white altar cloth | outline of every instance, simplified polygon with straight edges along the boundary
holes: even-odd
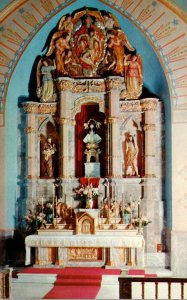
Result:
[[[66,248],[71,247],[94,247],[113,248],[117,248],[121,247],[126,248],[141,248],[142,252],[142,264],[144,267],[144,250],[145,244],[144,239],[142,235],[130,236],[107,236],[107,237],[91,235],[84,235],[78,234],[80,235],[66,236],[47,236],[33,235],[27,236],[25,240],[26,252],[26,259],[25,264],[28,265],[31,263],[31,255],[30,253],[31,247],[58,247],[62,248],[62,247]]]

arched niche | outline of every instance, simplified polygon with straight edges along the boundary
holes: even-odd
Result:
[[[102,139],[101,143],[100,144],[101,156],[100,154],[99,160],[101,164],[101,177],[105,177],[106,167],[106,131],[104,122],[105,118],[105,114],[102,112],[100,112],[98,103],[92,102],[88,102],[81,105],[81,111],[76,114],[75,117],[76,124],[75,129],[75,176],[79,178],[80,177],[84,177],[85,175],[84,164],[86,161],[86,154],[84,153],[86,146],[85,148],[85,144],[83,141],[84,138],[88,132],[88,130],[84,130],[84,124],[88,122],[90,119],[94,119],[96,121],[101,123],[100,129],[99,127],[97,131],[97,132]]]
[[[50,118],[46,118],[40,126],[39,131],[39,161],[40,169],[39,173],[41,178],[49,179],[58,177],[58,154],[59,140],[58,129],[54,120]],[[50,153],[50,147],[52,151],[52,146],[53,148],[53,154]],[[49,145],[49,143],[48,139],[52,140],[51,141],[51,145]]]
[[[133,176],[136,177],[143,177],[145,172],[144,170],[145,166],[144,157],[144,135],[142,131],[140,118],[137,118],[133,116],[130,116],[122,123],[120,131],[121,131],[122,151],[122,163],[123,177]],[[136,171],[134,168],[135,166],[137,169]],[[132,139],[132,141],[129,140]]]

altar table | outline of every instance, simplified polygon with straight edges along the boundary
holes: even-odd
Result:
[[[131,235],[129,236],[120,234],[115,236],[115,231],[112,236],[86,235],[87,234],[71,235],[71,236],[56,234],[53,235],[45,233],[44,235],[33,235],[27,236],[25,240],[26,252],[26,257],[25,264],[28,265],[31,263],[31,247],[35,247],[37,249],[36,254],[36,264],[49,264],[53,262],[49,257],[49,249],[56,249],[57,256],[56,260],[57,264],[66,266],[79,264],[84,265],[85,262],[93,266],[97,259],[97,250],[101,249],[104,256],[98,258],[100,265],[123,266],[127,263],[127,258],[120,258],[125,254],[121,255],[127,250],[129,255],[128,262],[130,261],[142,267],[144,266],[144,253],[145,243],[142,235]]]

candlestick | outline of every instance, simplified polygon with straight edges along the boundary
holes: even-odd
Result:
[[[109,182],[107,182],[107,197],[109,200]]]
[[[57,199],[57,195],[55,198],[55,202],[56,214],[56,219],[57,217],[57,206],[58,202]]]
[[[43,195],[41,199],[42,211],[42,222],[41,229],[45,229],[45,227],[43,221]]]
[[[73,198],[71,196],[71,217],[72,219],[72,215],[73,205]]]
[[[115,199],[115,184],[114,182],[113,189],[113,199]]]
[[[141,205],[140,207],[141,203],[141,198],[139,198],[138,203],[138,218],[141,218]]]
[[[54,224],[54,207],[55,203],[54,202],[55,200],[53,195],[53,216],[52,214],[53,222],[53,226]]]
[[[100,221],[99,223],[100,217],[100,202],[98,205],[98,227],[100,223]]]
[[[53,182],[53,190],[52,195],[53,193],[52,197],[55,198],[55,184]]]

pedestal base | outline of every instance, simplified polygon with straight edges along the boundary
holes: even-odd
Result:
[[[100,163],[94,162],[88,162],[84,164],[85,166],[85,177],[89,177],[96,178],[100,177]]]

